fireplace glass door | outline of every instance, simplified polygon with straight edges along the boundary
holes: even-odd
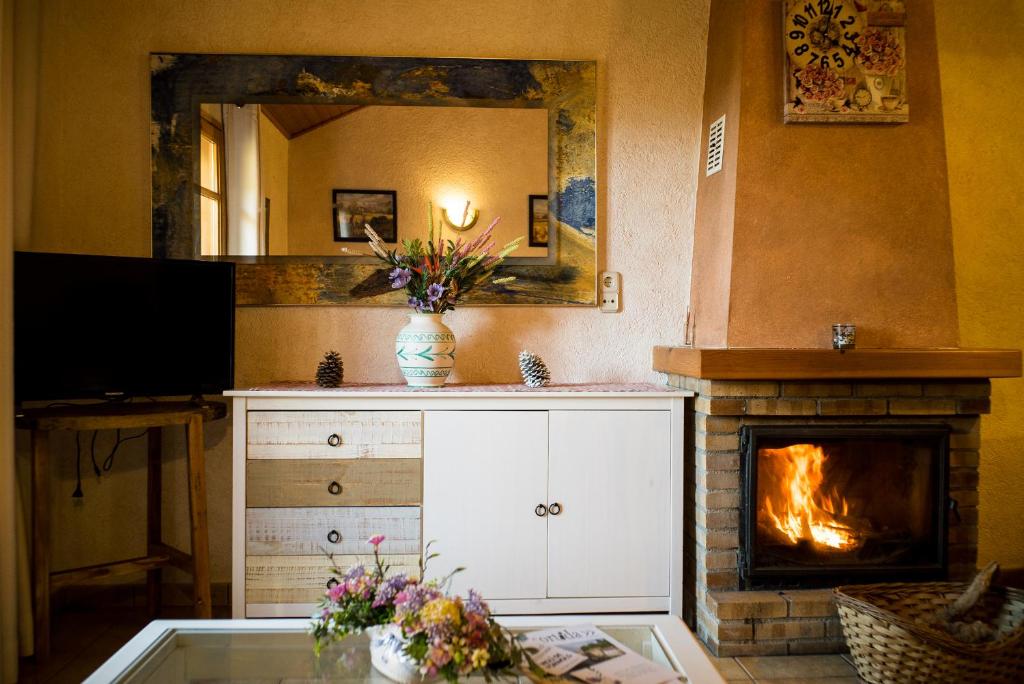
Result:
[[[920,580],[944,578],[946,565],[946,526],[948,430],[940,427],[885,427],[857,428],[817,426],[743,427],[744,493],[741,539],[741,572],[747,588],[834,586],[846,582]]]

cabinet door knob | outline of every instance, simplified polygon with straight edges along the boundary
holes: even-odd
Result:
[[[342,487],[337,481],[333,481],[329,483],[327,488],[328,492],[333,495],[337,495],[341,493]]]
[[[326,583],[326,588],[330,589],[338,585],[339,583],[338,579],[332,577],[332,578],[328,579]]]
[[[535,514],[539,517],[543,517],[547,514],[548,510],[546,506],[542,504],[538,504],[535,508]]]
[[[327,533],[327,538],[330,543],[337,543],[340,541],[341,537],[340,533],[336,530],[332,530]]]
[[[559,515],[562,511],[562,507],[560,503],[556,502],[550,504],[548,508],[548,512],[553,516]]]
[[[335,433],[329,436],[327,440],[328,445],[332,447],[336,447],[340,445],[342,441],[340,436]]]

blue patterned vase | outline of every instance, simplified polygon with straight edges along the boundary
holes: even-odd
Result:
[[[371,662],[374,669],[388,679],[399,684],[417,684],[434,682],[439,681],[437,677],[422,677],[414,660],[404,653],[404,649],[407,643],[398,626],[391,624],[369,627],[366,631],[369,637]]]
[[[454,366],[456,342],[455,335],[442,321],[442,314],[420,313],[411,313],[409,323],[397,335],[395,348],[398,364],[408,385],[419,387],[439,387],[444,385]]]

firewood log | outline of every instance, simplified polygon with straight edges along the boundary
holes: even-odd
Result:
[[[998,570],[998,563],[991,562],[978,573],[961,595],[931,616],[919,621],[929,626],[941,629],[963,643],[977,643],[993,638],[995,631],[993,627],[979,620],[967,621],[959,619],[972,609],[989,589],[994,575]]]

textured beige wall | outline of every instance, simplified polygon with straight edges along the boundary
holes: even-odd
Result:
[[[44,6],[36,183],[31,204],[36,216],[27,248],[134,255],[150,254],[149,51],[170,51],[593,59],[598,61],[598,189],[599,267],[623,273],[622,314],[605,315],[592,308],[495,307],[458,310],[447,321],[460,337],[456,381],[515,381],[517,351],[528,347],[545,357],[557,382],[657,379],[650,366],[651,345],[681,343],[688,286],[703,81],[708,0],[651,0],[640,5],[628,0],[482,0],[474,3],[325,1],[251,0],[241,12],[238,4],[205,0],[53,0]],[[323,350],[334,347],[343,353],[348,381],[401,381],[391,351],[392,338],[405,321],[402,309],[293,307],[241,309],[237,318],[237,385],[283,378],[310,378]],[[85,501],[73,504],[73,443],[59,442],[53,502],[55,526],[63,536],[55,554],[57,567],[139,553],[144,535],[142,494],[144,474],[141,444],[129,443],[110,476],[97,482],[87,475]],[[223,580],[230,575],[230,434],[224,421],[207,429],[214,577]],[[167,529],[182,538],[186,529],[182,458],[174,455],[167,466]]]
[[[912,110],[910,123],[895,125],[783,124],[780,94],[783,53],[780,47],[780,2],[744,2],[742,16],[728,23],[727,39],[712,41],[712,62],[732,59],[729,31],[742,33],[739,116],[730,118],[731,127],[739,126],[728,304],[699,311],[695,326],[701,344],[735,347],[830,347],[830,324],[850,321],[858,325],[858,344],[865,347],[957,346],[958,338],[953,257],[941,100],[931,0],[907,0],[908,79]],[[718,278],[727,261],[718,250],[721,231],[706,234],[716,245],[703,246],[704,234],[697,232],[695,275],[703,270]],[[719,205],[707,205],[712,218],[697,214],[697,226],[727,219]],[[735,11],[736,2],[715,0],[713,12]],[[702,186],[730,183],[728,176],[699,180]],[[691,291],[698,304],[702,281],[695,280]],[[721,111],[707,111],[703,119],[713,121]]]
[[[935,5],[949,173],[961,340],[965,346],[1020,348],[1024,342],[1024,239],[1024,131],[1018,121],[1024,106],[1024,50],[1024,3],[981,0],[965,3],[955,0],[937,0]],[[1024,379],[992,381],[992,414],[983,418],[980,475],[980,563],[995,559],[1005,567],[1024,568],[1024,405]]]
[[[263,199],[270,198],[270,218],[269,255],[289,255],[289,141],[261,111],[259,124],[260,148],[260,157],[261,211],[265,211]]]
[[[727,338],[732,267],[733,227],[735,217],[737,166],[740,124],[743,32],[736,27],[742,26],[745,8],[741,2],[713,2],[710,10],[708,35],[709,53],[704,86],[701,138],[701,149],[705,151],[702,163],[706,163],[710,124],[725,115],[722,170],[706,177],[703,166],[698,175],[690,297],[690,312],[693,345],[700,347],[725,347]]]
[[[449,198],[468,197],[481,212],[477,225],[461,234],[469,240],[477,236],[496,217],[503,219],[494,231],[498,246],[527,234],[528,195],[547,193],[547,109],[376,106],[363,108],[289,141],[289,253],[304,255],[337,254],[343,246],[358,250],[358,244],[334,242],[330,211],[332,188],[397,190],[399,240],[427,236],[426,214],[428,202],[434,202],[436,212]],[[527,241],[513,256],[545,256],[547,248],[529,248]],[[455,239],[458,235],[448,228],[446,238]]]

